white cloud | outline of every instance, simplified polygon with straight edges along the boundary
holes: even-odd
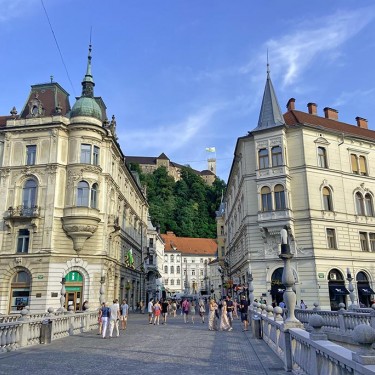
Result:
[[[373,102],[373,98],[375,91],[375,89],[371,89],[367,90],[358,90],[347,92],[342,92],[339,97],[335,100],[332,106],[336,107],[343,106],[353,101],[354,97],[355,98],[357,102],[362,101],[363,101],[363,98],[370,98],[369,101]],[[358,99],[361,98],[360,100]]]
[[[152,129],[136,130],[128,132],[126,131],[118,135],[125,151],[125,154],[132,155],[151,155],[158,152],[164,152],[168,153],[176,151],[186,146],[195,138],[199,138],[198,133],[202,132],[205,127],[206,129],[216,113],[223,108],[224,104],[212,104],[204,107],[196,112],[189,115],[184,119],[178,123],[160,126]]]
[[[0,23],[9,21],[19,17],[25,15],[29,12],[32,7],[37,7],[41,6],[40,0],[0,0],[0,10],[1,8],[0,17]]]
[[[273,39],[267,42],[266,46],[269,50],[273,70],[277,70],[277,72],[286,72],[283,77],[283,83],[285,86],[293,84],[297,81],[299,77],[310,65],[317,58],[324,58],[329,61],[337,61],[341,54],[339,49],[343,44],[356,35],[366,26],[371,22],[375,15],[373,7],[347,11],[348,12],[340,11],[330,16],[321,19],[301,22],[296,28],[294,32],[283,36],[278,39]]]

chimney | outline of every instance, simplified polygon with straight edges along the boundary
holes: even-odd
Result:
[[[311,102],[307,104],[308,109],[308,113],[313,115],[317,115],[317,104],[315,103],[311,103]]]
[[[287,103],[286,108],[287,106],[288,111],[296,109],[295,108],[295,100],[294,98],[290,98]]]
[[[357,122],[357,126],[364,129],[368,129],[368,121],[365,119],[357,116],[356,118],[355,118]]]
[[[334,109],[327,107],[325,107],[324,110],[325,118],[326,118],[334,120],[338,120],[338,111]]]

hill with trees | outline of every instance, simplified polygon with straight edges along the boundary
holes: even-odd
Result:
[[[130,169],[138,173],[142,184],[146,191],[148,201],[151,220],[154,226],[160,226],[161,233],[166,233],[166,231],[173,231],[177,236],[188,237],[216,238],[216,231],[215,212],[219,207],[222,195],[225,191],[226,185],[223,180],[216,178],[212,186],[207,185],[202,178],[195,173],[190,167],[184,167],[181,171],[180,180],[175,182],[173,177],[169,176],[166,167],[160,167],[151,174],[143,174],[138,164],[130,164]]]

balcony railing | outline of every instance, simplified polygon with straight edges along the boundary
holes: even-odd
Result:
[[[8,212],[7,217],[10,218],[22,218],[20,217],[28,218],[39,217],[40,215],[40,207],[38,206],[27,207],[27,206],[20,205],[20,206],[13,207],[9,207],[7,211]]]

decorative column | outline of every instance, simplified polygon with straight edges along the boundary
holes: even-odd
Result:
[[[358,306],[354,304],[355,297],[354,288],[352,281],[353,279],[349,268],[347,268],[347,279],[349,283],[348,287],[350,300],[351,300],[351,304],[348,308],[348,310],[352,310],[358,308]]]
[[[287,227],[286,226],[280,231],[281,239],[281,252],[279,256],[284,262],[284,266],[282,276],[282,282],[286,289],[284,292],[284,297],[283,297],[288,313],[284,323],[284,327],[289,328],[293,328],[295,327],[302,328],[303,324],[295,317],[296,295],[293,290],[293,286],[295,282],[292,270],[291,263],[291,259],[293,258],[293,254],[291,253],[290,248],[288,237]]]
[[[66,292],[65,285],[66,281],[65,277],[63,277],[60,283],[61,283],[61,287],[60,294],[61,294],[60,299],[60,308],[56,311],[60,312],[64,312],[66,311],[65,306],[65,298]]]
[[[253,309],[254,295],[253,277],[252,274],[250,265],[249,264],[248,271],[248,286],[249,296],[250,304],[249,302],[250,309]]]
[[[100,298],[99,296],[100,305],[105,302],[105,294],[104,290],[105,278],[105,272],[103,269],[100,281],[101,286],[100,287],[100,292],[99,290]]]

